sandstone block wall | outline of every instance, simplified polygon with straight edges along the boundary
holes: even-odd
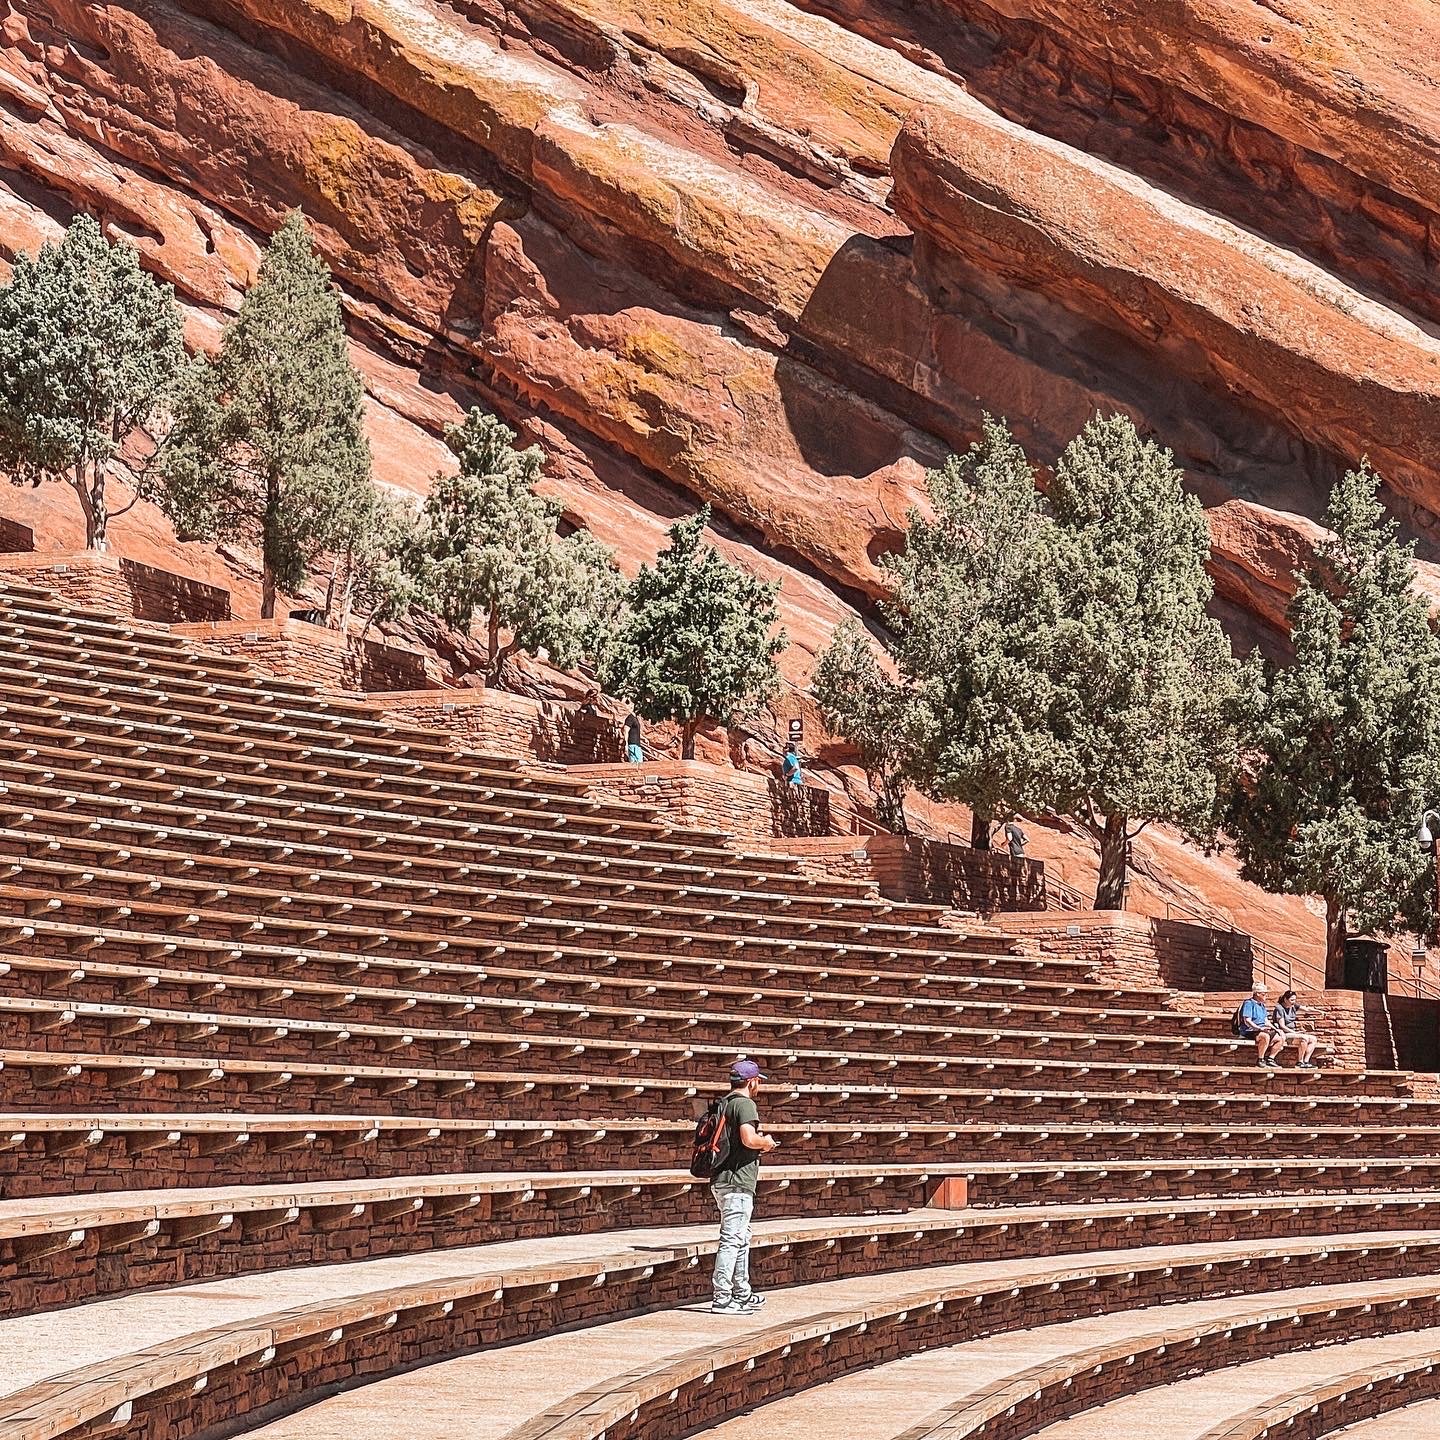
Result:
[[[805,869],[817,876],[836,875],[873,883],[886,898],[936,903],[980,914],[1007,913],[1021,912],[1043,910],[1046,903],[1045,874],[1042,862],[1014,859],[1001,851],[983,852],[929,837],[892,835],[887,833],[812,840],[797,839],[777,849],[802,857]]]
[[[228,655],[245,659],[276,675],[323,688],[353,692],[414,691],[428,683],[424,655],[404,647],[343,634],[301,621],[277,619],[268,621],[242,621],[179,626],[176,630]]]
[[[577,771],[598,795],[644,806],[656,816],[672,820],[674,824],[730,833],[743,842],[764,842],[779,837],[830,836],[839,817],[838,809],[832,813],[831,794],[817,787],[784,785],[776,778],[694,762],[662,761],[638,765],[580,766]]]
[[[35,545],[34,531],[31,527],[20,522],[0,515],[0,554],[17,554],[33,552]]]
[[[536,698],[500,690],[467,689],[388,694],[382,706],[384,713],[447,733],[457,745],[512,759],[582,765],[619,761],[622,751],[619,728],[604,718],[581,716],[574,704]]]
[[[78,605],[124,619],[132,618],[166,624],[205,621],[214,623],[230,619],[230,592],[194,578],[110,554],[86,553],[66,556],[9,553],[0,555],[0,569],[23,576]]]

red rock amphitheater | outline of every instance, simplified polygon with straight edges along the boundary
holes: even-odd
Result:
[[[1306,1440],[1440,1435],[1440,1060],[1435,1001],[1321,995],[1322,1069],[1259,1070],[1227,1017],[1263,956],[1184,923],[1042,912],[1032,883],[997,859],[949,909],[879,844],[775,837],[761,786],[737,774],[635,784],[507,742],[534,719],[440,695],[408,697],[415,656],[384,647],[350,655],[230,623],[223,563],[202,564],[142,505],[114,528],[118,549],[161,570],[111,569],[109,590],[75,583],[75,516],[48,490],[6,493],[2,510],[50,553],[0,572],[0,1439],[287,1440],[799,1440]],[[0,259],[56,233],[77,208],[97,214],[179,292],[195,344],[214,338],[282,213],[303,206],[343,289],[382,479],[416,489],[441,460],[443,425],[480,402],[543,443],[567,511],[636,563],[696,498],[713,502],[727,549],[782,584],[795,681],[842,615],[870,600],[926,466],[969,440],[982,409],[1004,414],[1043,464],[1096,408],[1127,410],[1175,450],[1210,514],[1219,609],[1238,641],[1283,650],[1283,609],[1333,476],[1368,453],[1435,589],[1440,493],[1440,108],[1433,74],[1440,24],[1429,0],[51,0],[0,0]],[[762,1174],[754,1267],[767,1307],[745,1318],[704,1312],[716,1228],[709,1196],[682,1168],[695,1111],[739,1054],[767,1066],[763,1111],[783,1147]]]
[[[1440,1393],[1440,1094],[1432,1000],[1324,1005],[1325,1069],[1263,1071],[1227,1024],[1245,969],[1183,926],[1024,912],[978,918],[892,898],[795,842],[744,843],[605,796],[590,770],[492,757],[396,714],[397,696],[331,692],[265,671],[179,630],[99,611],[10,573],[0,590],[0,1437],[491,1437],[502,1440],[784,1436],[903,1437],[1314,1437]],[[754,1272],[770,1303],[756,1316],[706,1311],[715,1228],[707,1189],[685,1171],[693,1113],[740,1054],[766,1065],[765,1116],[784,1147],[763,1170]]]

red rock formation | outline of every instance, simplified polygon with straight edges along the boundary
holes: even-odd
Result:
[[[1128,410],[1173,448],[1210,513],[1220,609],[1242,642],[1283,643],[1283,609],[1330,479],[1364,450],[1386,471],[1397,511],[1426,544],[1440,506],[1435,256],[1440,246],[1440,114],[1419,36],[1434,22],[1421,0],[1399,0],[1382,15],[1334,0],[1112,0],[532,0],[0,0],[0,254],[31,246],[82,207],[134,242],[185,301],[195,343],[210,341],[254,269],[260,240],[288,208],[303,205],[345,292],[382,479],[416,490],[443,456],[440,429],[473,402],[493,407],[548,449],[555,493],[632,566],[654,551],[669,520],[700,498],[713,502],[724,545],[781,582],[797,681],[839,617],[880,588],[876,557],[895,542],[926,466],[970,438],[982,408],[1007,415],[1043,464],[1096,408]],[[72,533],[62,494],[14,493],[4,505],[58,549]],[[116,526],[117,543],[155,561],[174,546],[159,517],[141,506]]]

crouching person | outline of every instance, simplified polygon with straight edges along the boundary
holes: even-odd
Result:
[[[730,1092],[721,1105],[729,1132],[728,1152],[711,1177],[712,1192],[720,1217],[720,1233],[713,1274],[712,1313],[741,1314],[753,1312],[765,1302],[751,1290],[749,1270],[752,1219],[761,1157],[777,1148],[779,1142],[761,1131],[756,1099],[765,1078],[756,1061],[737,1061],[730,1074]]]

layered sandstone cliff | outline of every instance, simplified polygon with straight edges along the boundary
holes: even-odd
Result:
[[[0,255],[34,244],[80,207],[99,214],[179,290],[201,343],[234,307],[263,236],[289,207],[303,206],[345,291],[383,479],[417,489],[441,457],[440,428],[472,402],[492,407],[546,445],[566,508],[634,563],[654,550],[669,519],[699,498],[713,502],[727,546],[782,582],[796,679],[839,616],[880,592],[877,556],[894,544],[927,466],[970,439],[983,409],[1006,415],[1043,464],[1095,409],[1126,409],[1175,451],[1211,515],[1219,606],[1241,643],[1279,641],[1293,561],[1307,551],[1330,479],[1364,453],[1386,473],[1395,510],[1429,556],[1440,499],[1440,105],[1429,67],[1440,25],[1426,0],[1395,0],[1379,13],[1348,0],[604,0],[0,0]],[[117,533],[163,551],[164,527],[140,510]],[[23,499],[31,519],[64,499]]]

